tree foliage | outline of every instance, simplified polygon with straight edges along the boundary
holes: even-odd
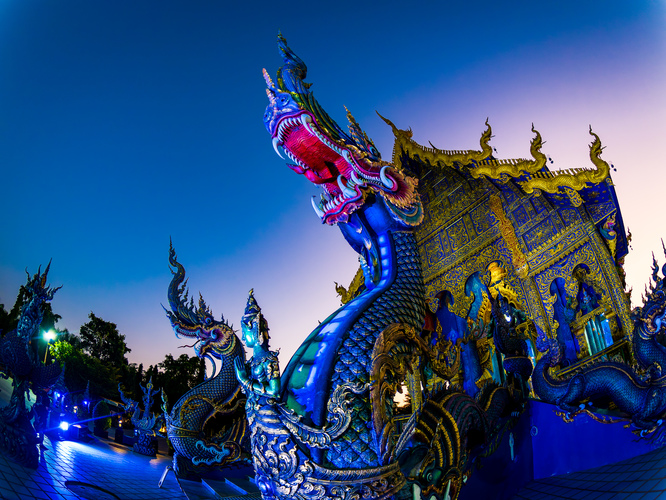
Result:
[[[85,390],[87,384],[90,383],[90,392],[93,399],[103,398],[118,399],[117,382],[119,375],[119,370],[115,367],[106,364],[99,359],[93,357],[82,351],[80,347],[65,340],[57,340],[51,348],[51,353],[55,359],[65,364],[65,383],[70,393],[76,394],[81,393]]]
[[[84,391],[89,381],[91,396],[95,399],[100,398],[119,399],[117,388],[118,382],[124,381],[128,374],[128,362],[124,355],[130,351],[125,342],[125,336],[118,331],[116,324],[103,320],[91,312],[89,316],[90,321],[82,325],[79,336],[66,331],[59,333],[58,338],[50,348],[51,356],[66,365],[65,382],[70,392],[77,393]]]
[[[179,398],[189,390],[200,383],[204,381],[205,371],[205,361],[195,356],[190,357],[186,354],[182,354],[178,358],[174,358],[171,354],[166,354],[164,361],[157,366],[162,370],[159,379],[171,405]]]
[[[118,329],[116,324],[103,320],[91,312],[89,316],[90,321],[81,326],[80,332],[79,336],[81,340],[81,348],[92,357],[98,359],[104,363],[120,368],[128,364],[125,354],[131,351],[126,344],[124,335],[119,333]]]
[[[168,353],[163,361],[144,370],[143,364],[130,364],[125,356],[132,350],[127,346],[125,336],[119,332],[116,324],[102,319],[91,312],[88,317],[89,321],[82,325],[78,335],[65,330],[59,331],[56,325],[61,316],[54,312],[49,302],[44,302],[42,311],[43,315],[40,331],[56,330],[57,338],[49,347],[50,358],[58,361],[65,365],[65,383],[74,400],[83,393],[89,382],[92,401],[103,398],[119,401],[118,383],[122,384],[127,396],[141,402],[143,395],[141,385],[145,386],[151,378],[155,387],[163,390],[171,406],[189,390],[203,381],[205,376],[205,362],[200,358],[183,354],[176,358]],[[8,311],[4,304],[0,304],[0,336],[5,334],[16,328],[26,296],[26,289],[22,285],[12,309]],[[41,339],[36,345],[38,358],[43,360],[47,343]],[[157,397],[152,410],[160,413],[161,398]]]
[[[169,408],[173,407],[174,403],[189,390],[205,380],[205,363],[203,359],[185,354],[175,359],[171,354],[167,354],[162,362],[156,365],[151,365],[140,377],[141,364],[135,375],[144,387],[151,379],[155,388],[161,388],[163,393],[153,401],[152,412],[161,413],[162,397],[166,396]],[[143,393],[137,382],[134,389],[132,398],[138,401],[142,401]],[[127,390],[132,386],[130,380],[124,385]],[[137,370],[131,365],[130,370]]]
[[[5,334],[10,331],[11,331],[12,319],[10,315],[10,312],[6,310],[4,304],[0,304],[0,338]]]

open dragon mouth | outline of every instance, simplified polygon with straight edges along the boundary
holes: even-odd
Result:
[[[322,188],[321,200],[313,200],[313,207],[323,222],[330,224],[348,221],[350,215],[364,204],[367,195],[373,192],[379,194],[402,214],[397,216],[410,225],[418,224],[422,217],[422,211],[416,190],[417,180],[405,175],[397,170],[389,163],[383,161],[373,142],[361,128],[347,109],[348,132],[344,131],[321,107],[309,89],[311,84],[304,82],[307,72],[305,64],[287,47],[285,38],[278,35],[278,45],[285,63],[278,71],[275,84],[264,68],[263,73],[267,87],[266,91],[269,103],[264,114],[264,124],[271,135],[274,149],[280,157],[280,146],[292,162],[289,167]]]
[[[313,116],[307,110],[282,116],[276,124],[273,139],[273,145],[279,156],[279,145],[293,163],[288,165],[294,171],[305,176],[313,183],[322,187],[323,191],[320,201],[312,200],[314,209],[323,221],[329,224],[346,221],[351,213],[362,205],[366,191],[370,188],[390,192],[398,191],[400,184],[391,170],[389,164],[382,162],[357,161],[358,154],[355,146],[342,145],[330,138],[319,127]]]

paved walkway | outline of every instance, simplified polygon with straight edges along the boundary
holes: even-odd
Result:
[[[158,454],[157,459],[134,453],[131,448],[95,437],[91,442],[65,441],[50,441],[47,436],[45,443],[47,449],[43,451],[39,467],[35,470],[19,466],[0,454],[0,499],[7,500],[82,500],[157,500],[161,499],[178,500],[186,500],[186,496],[182,493],[172,472],[168,474],[161,488],[156,487],[166,467],[172,462],[170,457]],[[111,494],[96,489],[100,488]]]
[[[643,500],[666,499],[666,448],[661,448],[651,452],[626,460],[584,471],[546,478],[529,483],[515,496],[513,500],[544,500],[567,499],[602,500],[639,499]]]
[[[47,437],[38,470],[21,467],[0,454],[0,499],[5,500],[161,500],[186,500],[172,472],[168,474],[161,488],[156,487],[166,467],[171,463],[170,457],[159,453],[156,459],[137,454],[127,447],[108,440],[96,438],[89,442],[69,441],[50,441]],[[582,499],[586,500],[655,499],[666,499],[666,447],[646,454],[613,464],[584,471],[537,480],[526,485],[513,499],[520,500]]]

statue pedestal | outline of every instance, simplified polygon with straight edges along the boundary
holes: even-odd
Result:
[[[98,437],[105,438],[103,439],[108,439],[108,430],[96,427],[95,427],[93,431],[93,434]]]
[[[133,451],[147,456],[156,457],[157,453],[158,445],[157,438],[151,432],[150,434],[146,433],[138,432],[137,435],[137,440],[134,444]]]
[[[115,430],[114,441],[119,444],[124,444],[124,432],[122,428],[116,428]]]

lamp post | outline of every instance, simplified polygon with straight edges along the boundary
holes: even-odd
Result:
[[[44,364],[46,363],[49,350],[49,346],[51,341],[56,340],[54,339],[58,336],[54,330],[50,330],[46,332],[45,332],[43,336],[43,337],[46,341],[46,347],[45,351]]]

